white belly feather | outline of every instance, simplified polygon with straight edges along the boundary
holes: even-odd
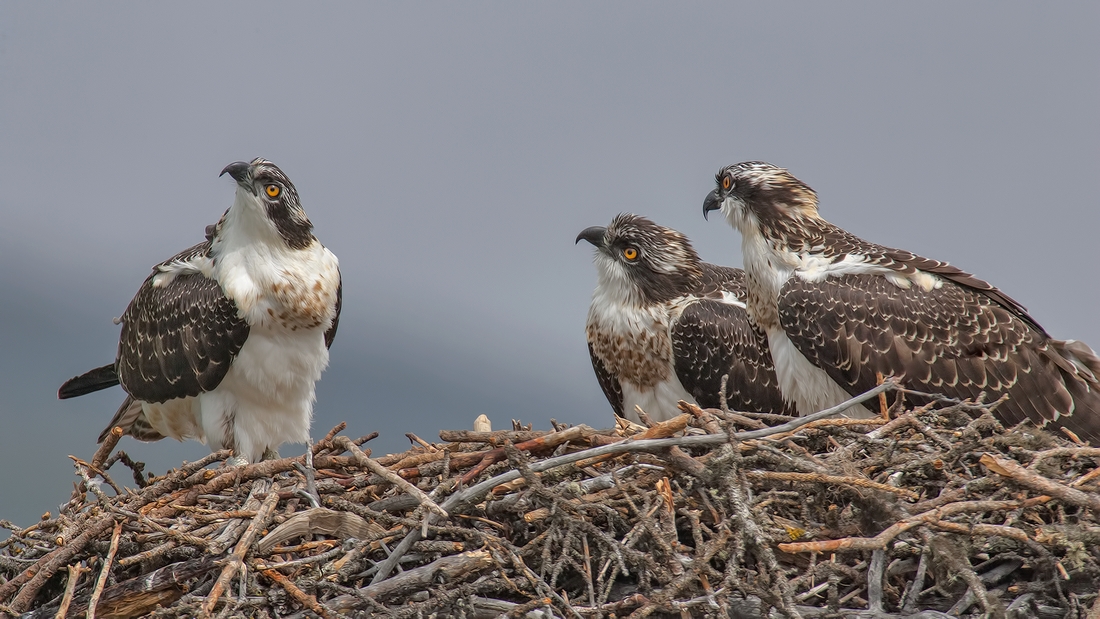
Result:
[[[800,416],[805,416],[839,404],[849,399],[850,395],[845,391],[822,369],[812,364],[794,345],[783,330],[768,332],[769,345],[780,389],[785,399],[795,404]],[[869,416],[865,408],[853,407],[847,411],[846,416],[862,418]]]
[[[194,397],[182,398],[159,404],[141,403],[151,426],[163,435],[178,439],[195,438],[209,445],[212,450],[233,447],[237,455],[256,463],[267,450],[274,451],[283,443],[308,443],[315,396],[315,384],[328,364],[329,354],[323,338],[335,315],[336,290],[339,284],[338,260],[332,253],[317,243],[304,250],[272,251],[268,246],[260,256],[251,246],[222,248],[214,267],[215,275],[250,325],[249,336],[217,388]]]
[[[753,292],[766,306],[768,317],[757,315],[761,308],[750,305],[748,310],[755,322],[765,328],[780,390],[784,398],[795,405],[800,415],[808,415],[844,402],[851,396],[822,369],[812,364],[796,347],[779,324],[777,302],[780,292],[792,276],[807,282],[816,283],[831,277],[865,273],[885,276],[896,285],[902,280],[893,272],[868,262],[864,256],[852,254],[838,261],[823,258],[811,253],[780,252],[757,232],[748,233],[743,229],[743,251],[747,270],[750,274],[750,286],[756,287]],[[919,285],[927,287],[935,284],[933,279],[919,271],[911,276]],[[864,417],[870,414],[863,407],[852,407],[845,415],[853,417]]]

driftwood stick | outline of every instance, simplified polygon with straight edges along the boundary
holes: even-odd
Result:
[[[103,563],[102,569],[94,587],[89,603],[86,617],[89,619],[94,619],[97,605],[101,596],[111,569],[118,547],[122,526],[122,522],[116,522],[114,526],[109,549],[108,554]]]
[[[921,531],[924,542],[918,563],[916,573],[913,579],[909,584],[902,601],[901,608],[902,613],[914,611],[924,588],[924,583],[927,570],[931,555],[931,546],[930,548],[931,535],[926,531]]]
[[[191,580],[204,575],[217,566],[217,562],[213,557],[205,556],[201,558],[168,565],[145,575],[130,579],[108,587],[104,590],[96,609],[99,614],[106,617],[135,617],[143,615],[151,611],[159,605],[166,608],[183,595]]]
[[[877,549],[872,552],[872,557],[866,573],[868,600],[868,609],[879,612],[883,611],[883,580],[885,576],[886,560],[886,553],[884,549]],[[884,416],[886,413],[885,395],[881,394],[881,404]]]

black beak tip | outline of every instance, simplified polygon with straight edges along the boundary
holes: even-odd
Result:
[[[585,240],[597,247],[601,245],[606,232],[606,228],[599,226],[593,226],[581,231],[576,238],[575,245],[579,243],[581,240]]]
[[[721,208],[721,200],[719,199],[717,189],[711,191],[704,200],[703,207],[703,211],[704,219],[709,221],[709,211],[718,210]]]
[[[239,183],[243,183],[247,180],[249,168],[250,167],[248,163],[241,161],[228,164],[221,172],[219,176],[223,176],[228,173],[233,179]]]

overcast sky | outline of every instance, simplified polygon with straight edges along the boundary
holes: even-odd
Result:
[[[329,369],[319,385],[314,437],[345,419],[352,437],[378,430],[375,455],[406,449],[405,431],[433,440],[440,428],[468,428],[484,412],[500,430],[516,417],[546,429],[549,419],[608,427],[613,416],[592,375],[582,330],[595,277],[590,246],[573,246],[577,232],[630,210],[685,232],[708,261],[740,266],[739,236],[719,218],[703,221],[700,206],[720,166],[755,158],[786,167],[818,191],[824,217],[868,239],[949,261],[990,281],[1024,304],[1053,335],[1099,345],[1095,179],[1100,167],[1100,3],[933,2],[631,3],[110,3],[0,2],[0,517],[25,525],[67,499],[74,476],[68,453],[87,458],[123,396],[119,388],[59,403],[55,390],[67,378],[114,359],[121,313],[152,265],[197,241],[233,200],[234,182],[217,174],[227,163],[262,156],[278,163],[294,182],[320,239],[340,257],[346,299]],[[209,452],[196,441],[143,444],[126,437],[119,446],[158,473]]]

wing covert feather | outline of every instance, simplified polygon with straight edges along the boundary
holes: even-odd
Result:
[[[617,416],[624,417],[623,410],[623,396],[621,386],[617,378],[608,371],[602,362],[595,353],[592,345],[590,342],[588,346],[591,362],[599,384],[607,399]]]
[[[342,276],[337,268],[337,272],[339,280],[336,295],[335,310],[331,325],[325,332],[324,337],[326,348],[330,348],[335,338],[339,323],[340,315],[342,307]]]
[[[703,299],[688,305],[671,328],[675,370],[682,385],[696,400],[702,408],[719,408],[722,375],[728,374],[727,389],[727,403],[732,410],[793,414],[794,409],[784,402],[780,392],[765,334],[751,323],[744,308],[711,299]]]
[[[120,382],[129,394],[139,401],[156,402],[196,395],[214,389],[221,382],[248,335],[249,326],[238,314],[236,304],[225,296],[217,282],[198,273],[178,274],[162,287],[152,285],[159,268],[155,269],[145,281],[123,315],[117,363]],[[204,242],[184,251],[162,265],[175,261],[185,261],[207,254],[210,242]]]
[[[1075,401],[1093,408],[1100,403],[1095,388],[1068,374],[1057,362],[1066,363],[1054,348],[1059,342],[1049,339],[1026,314],[1022,316],[1007,307],[1001,298],[991,298],[973,287],[946,280],[940,288],[927,291],[917,286],[903,290],[879,275],[847,275],[811,284],[794,277],[785,284],[778,298],[780,322],[796,348],[852,395],[864,392],[877,384],[876,372],[901,378],[909,388],[959,398],[974,398],[984,391],[988,402],[1007,394],[1011,397],[995,411],[1000,419],[1010,426],[1024,421],[1070,428],[1087,440],[1099,440],[1097,411],[1082,411],[1077,418],[1065,416],[1073,411]],[[1083,400],[1074,395],[1082,391],[1088,392]]]

